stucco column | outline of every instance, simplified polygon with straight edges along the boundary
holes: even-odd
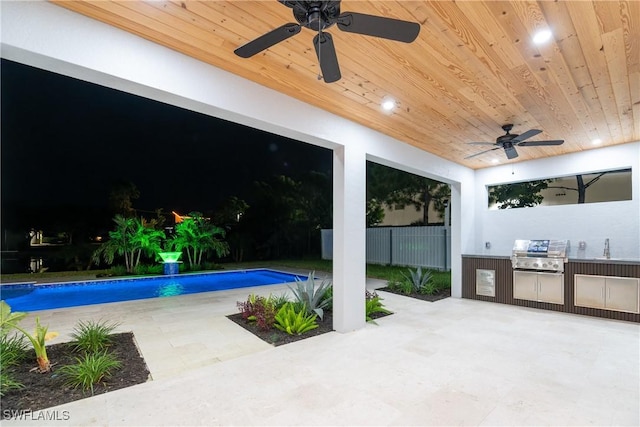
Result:
[[[333,299],[333,325],[335,330],[343,333],[362,328],[365,324],[366,254],[366,212],[365,208],[366,196],[366,155],[360,144],[354,143],[334,149],[333,154]]]

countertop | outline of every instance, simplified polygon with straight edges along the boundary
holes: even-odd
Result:
[[[640,265],[640,259],[628,258],[617,258],[613,257],[609,259],[601,258],[569,258],[568,262],[590,263],[613,264]],[[511,256],[503,255],[475,254],[463,254],[462,257],[470,258],[499,259],[511,259]]]

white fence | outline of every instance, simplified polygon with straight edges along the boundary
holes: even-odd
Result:
[[[366,234],[366,262],[374,264],[411,266],[419,266],[442,270],[450,270],[450,232],[445,226],[419,226],[417,227],[382,227],[368,228]],[[322,259],[332,259],[333,243],[333,229],[328,229],[321,230]]]

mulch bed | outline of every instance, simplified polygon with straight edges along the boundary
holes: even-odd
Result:
[[[333,316],[331,311],[325,311],[322,322],[318,317],[318,323],[319,327],[300,335],[290,335],[284,332],[274,328],[268,331],[264,331],[258,328],[255,322],[248,322],[242,318],[242,313],[237,313],[226,317],[255,335],[264,341],[275,346],[287,344],[333,331]],[[374,320],[391,314],[376,313],[371,316]]]
[[[450,288],[442,290],[436,294],[430,295],[415,293],[407,294],[389,289],[388,286],[384,288],[380,288],[376,291],[382,291],[410,297],[426,301],[433,302],[447,298],[451,296],[451,290]]]
[[[322,322],[318,317],[317,322],[319,327],[309,331],[301,335],[290,335],[284,332],[274,328],[267,331],[264,331],[258,328],[255,322],[248,322],[243,318],[241,313],[226,316],[231,320],[237,324],[255,335],[264,341],[275,346],[279,346],[285,344],[316,336],[333,331],[333,317],[331,311],[325,311]]]
[[[65,379],[56,372],[59,367],[75,364],[79,354],[73,351],[69,343],[47,345],[47,355],[53,366],[51,372],[42,374],[31,370],[36,364],[35,352],[30,348],[28,356],[22,363],[11,368],[12,378],[23,384],[25,388],[18,390],[9,390],[0,400],[0,420],[10,415],[11,411],[35,411],[82,399],[91,396],[91,392],[65,386]],[[122,364],[121,368],[113,371],[112,376],[102,383],[94,385],[94,394],[97,395],[146,382],[149,378],[149,370],[135,343],[132,332],[112,334],[112,344],[108,349]]]

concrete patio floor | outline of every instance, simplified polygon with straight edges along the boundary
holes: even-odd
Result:
[[[334,332],[273,348],[225,317],[237,312],[236,303],[252,292],[264,295],[281,293],[287,287],[281,285],[36,312],[43,322],[62,335],[51,343],[66,341],[78,320],[120,321],[119,331],[133,331],[154,380],[147,383],[51,408],[22,420],[3,420],[2,426],[32,425],[115,426],[238,425],[640,425],[640,328],[638,324],[476,301],[450,298],[433,303],[381,292],[385,306],[396,313],[358,331],[342,334]],[[369,280],[367,286],[370,290],[384,285],[381,281]],[[43,421],[45,416],[69,419]]]

